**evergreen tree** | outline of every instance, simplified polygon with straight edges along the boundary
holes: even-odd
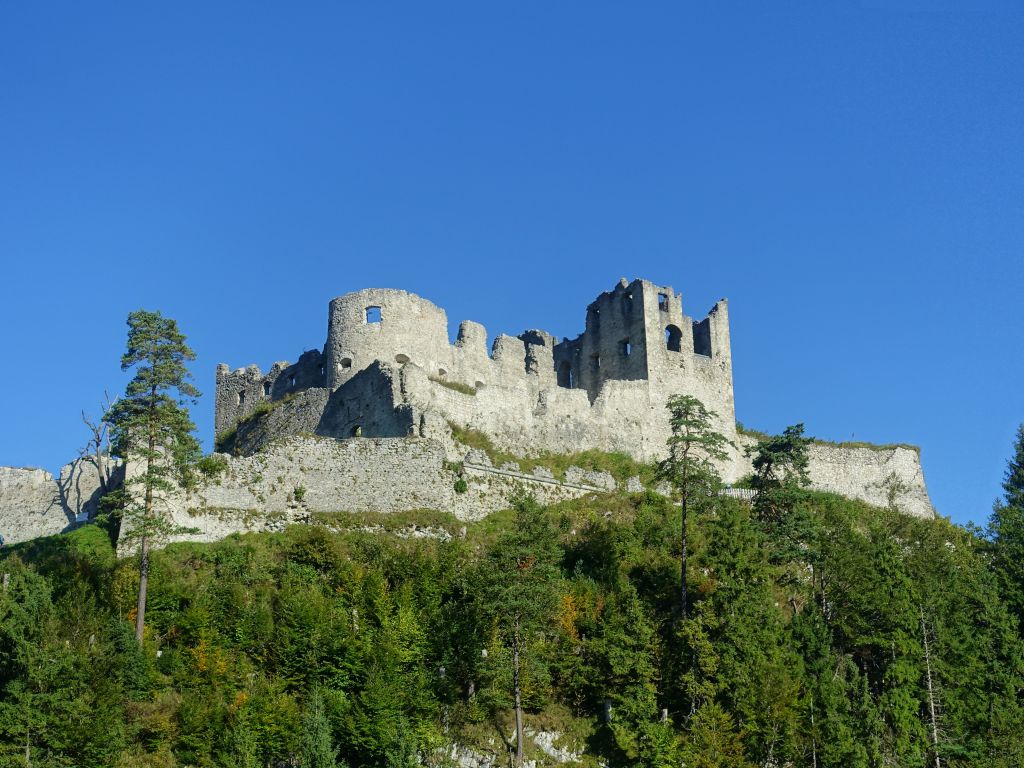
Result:
[[[741,737],[731,717],[717,704],[711,703],[702,707],[691,720],[689,738],[683,751],[684,757],[683,765],[689,768],[754,768],[754,764],[747,758]]]
[[[334,746],[330,723],[325,712],[323,697],[319,689],[314,689],[302,720],[301,768],[335,768],[338,764],[338,749]]]
[[[1024,508],[1024,424],[1020,424],[1017,430],[1014,445],[1014,455],[1009,461],[1002,485],[1005,493],[1004,504],[1011,507]]]
[[[124,517],[131,537],[139,542],[139,582],[136,616],[136,636],[140,644],[143,638],[151,546],[174,531],[173,526],[161,515],[160,495],[171,492],[177,483],[188,482],[192,466],[200,454],[199,445],[193,434],[195,427],[185,406],[187,400],[194,402],[200,393],[190,382],[191,376],[184,363],[196,359],[173,319],[165,318],[158,312],[139,310],[129,314],[127,349],[121,360],[121,370],[135,369],[134,377],[127,386],[124,397],[117,401],[104,418],[110,423],[113,454],[129,462],[141,462],[141,472],[127,481]]]
[[[673,395],[667,402],[672,433],[667,442],[669,455],[659,464],[659,475],[673,485],[679,496],[682,516],[680,529],[681,545],[679,612],[682,622],[686,620],[688,609],[687,572],[688,543],[687,530],[690,507],[704,503],[722,484],[715,464],[727,458],[726,447],[733,444],[713,427],[718,414],[707,409],[699,399],[688,395]]]
[[[483,601],[500,642],[510,653],[510,691],[514,710],[516,731],[516,764],[521,765],[524,759],[523,686],[525,669],[537,661],[532,656],[532,647],[541,631],[552,622],[559,599],[557,587],[560,571],[558,565],[562,553],[557,532],[543,508],[531,497],[521,497],[515,500],[515,517],[513,523],[488,550],[482,569],[481,590]]]
[[[807,447],[812,440],[805,437],[803,423],[786,427],[783,434],[760,440],[755,446],[747,448],[746,454],[753,457],[754,475],[750,485],[757,493],[754,503],[754,508],[760,520],[767,522],[777,522],[793,509],[802,489],[809,485]]]
[[[1003,484],[1004,497],[995,503],[988,527],[988,534],[991,541],[993,568],[999,579],[1002,593],[1017,618],[1020,627],[1024,630],[1024,423],[1017,430],[1013,455],[1008,462]]]

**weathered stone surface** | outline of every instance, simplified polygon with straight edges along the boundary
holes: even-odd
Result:
[[[750,473],[752,465],[741,449],[750,442],[736,432],[728,304],[720,300],[702,320],[684,315],[680,293],[645,280],[622,281],[587,306],[585,329],[577,338],[559,341],[543,330],[528,330],[516,336],[499,335],[488,353],[486,330],[476,322],[462,322],[455,344],[450,344],[445,310],[416,295],[396,290],[372,289],[346,294],[329,303],[328,336],[323,352],[306,352],[294,366],[279,362],[265,376],[255,367],[233,371],[220,365],[217,375],[217,429],[224,429],[266,400],[282,403],[237,445],[241,453],[253,453],[281,436],[310,432],[329,437],[417,437],[434,439],[444,446],[449,461],[462,461],[466,451],[452,440],[451,424],[485,433],[499,450],[526,457],[548,452],[566,454],[588,449],[623,452],[645,462],[663,458],[669,428],[665,403],[671,394],[693,394],[718,415],[716,427],[737,445],[720,468],[727,484]],[[918,460],[913,456],[877,456],[842,447],[813,453],[811,473],[817,487],[876,502],[886,497],[877,487],[892,472],[910,486],[904,507],[913,514],[932,514]],[[485,464],[480,452],[469,463]]]
[[[224,448],[227,452],[243,455],[250,455],[261,450],[274,440],[288,436],[315,433],[320,423],[331,392],[325,388],[310,388],[299,392],[280,405],[253,418],[239,422],[234,437]]]
[[[454,489],[460,477],[446,460],[445,446],[435,440],[420,438],[355,438],[344,440],[299,436],[279,440],[252,457],[229,457],[226,473],[191,490],[178,492],[160,501],[172,524],[195,531],[177,536],[175,540],[215,541],[234,532],[279,530],[289,523],[309,522],[314,515],[351,512],[394,512],[424,509],[447,511],[459,519],[473,520],[509,506],[511,496],[526,489],[544,503],[581,496],[591,491],[530,475],[482,466],[464,468],[462,476],[468,488],[461,494]]]
[[[489,467],[493,465],[487,453],[479,449],[470,449],[466,454],[464,459],[466,463]]]
[[[880,507],[888,506],[891,489],[894,506],[903,513],[930,519],[935,514],[927,491],[918,452],[905,447],[887,448],[847,447],[813,443],[809,450],[809,474],[812,479],[812,487],[863,500]]]
[[[879,507],[888,507],[889,488],[894,489],[894,505],[903,513],[931,519],[935,513],[928,494],[918,452],[910,448],[873,446],[867,447],[834,445],[814,442],[809,445],[808,452],[809,463],[808,470],[812,488],[862,500]],[[740,447],[754,446],[757,441],[751,437],[741,434],[737,440]],[[753,469],[748,460],[740,475],[752,473]]]
[[[592,486],[610,491],[615,490],[616,486],[614,478],[608,473],[582,469],[576,466],[569,466],[565,473],[565,479],[568,483]]]
[[[45,470],[4,467],[0,467],[0,535],[7,545],[58,533],[95,514],[99,493],[99,479],[92,458],[77,460],[63,467],[58,478]],[[111,466],[112,480],[115,486],[121,482],[119,467]]]
[[[0,467],[0,534],[6,544],[12,544],[38,537],[58,533],[69,525],[70,521],[62,508],[56,481],[49,472],[39,469],[24,469]]]

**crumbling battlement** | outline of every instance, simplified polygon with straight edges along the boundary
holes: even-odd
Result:
[[[488,354],[486,329],[477,322],[462,321],[455,344],[450,344],[445,310],[416,295],[399,290],[369,289],[340,296],[329,303],[327,341],[322,352],[305,352],[297,364],[276,363],[265,376],[256,366],[232,371],[227,365],[218,366],[215,429],[220,435],[258,408],[264,410],[308,388],[324,388],[331,394],[327,411],[344,411],[351,419],[327,413],[316,433],[349,438],[357,430],[364,436],[393,436],[393,432],[379,433],[359,422],[359,414],[380,410],[366,399],[365,387],[347,387],[375,365],[409,371],[414,389],[402,388],[387,403],[391,408],[418,403],[438,405],[443,420],[488,431],[489,422],[508,433],[500,440],[518,453],[566,449],[567,439],[582,440],[571,449],[607,447],[610,439],[617,447],[644,459],[664,448],[663,407],[667,394],[691,391],[721,416],[721,428],[730,435],[735,432],[731,357],[727,303],[721,300],[704,319],[697,322],[683,313],[681,296],[669,286],[658,286],[646,280],[621,281],[610,292],[603,293],[587,308],[585,329],[577,338],[559,341],[543,330],[527,330],[517,336],[498,335]],[[559,418],[586,424],[582,431],[572,423],[545,430],[539,441],[522,425],[555,409]],[[623,439],[604,434],[624,428],[631,434]],[[624,382],[639,382],[640,388],[622,388]],[[624,403],[614,390],[630,392]],[[475,394],[477,401],[465,401],[467,391]],[[443,389],[461,396],[452,398]]]
[[[235,531],[271,529],[334,511],[396,512],[430,506],[469,519],[506,506],[509,494],[525,487],[546,502],[615,487],[615,482],[579,471],[559,481],[536,471],[530,477],[513,467],[495,467],[454,439],[455,427],[482,432],[498,450],[521,457],[573,453],[589,449],[626,453],[643,462],[662,458],[670,432],[666,402],[672,394],[692,394],[718,415],[717,429],[736,445],[720,468],[727,484],[753,471],[743,450],[755,441],[736,430],[728,305],[723,298],[699,321],[684,314],[681,295],[645,280],[622,281],[588,305],[583,333],[560,341],[542,329],[497,336],[488,352],[486,328],[476,322],[462,321],[454,344],[449,343],[447,313],[424,298],[399,290],[369,289],[340,296],[329,303],[327,339],[323,350],[304,351],[296,363],[276,362],[265,375],[258,367],[216,367],[216,428],[220,446],[232,454],[227,476],[169,497],[173,521],[200,531],[184,538],[216,539]],[[924,517],[934,516],[917,451],[904,448],[854,447],[816,443],[809,448],[811,486]],[[8,544],[62,531],[93,515],[100,492],[97,474],[86,458],[65,467],[58,479],[41,470],[0,468],[0,534]],[[643,488],[634,477],[626,490]],[[122,483],[123,467],[111,480]]]
[[[305,352],[296,364],[276,363],[265,376],[254,366],[233,371],[223,364],[217,370],[216,426],[218,434],[233,433],[228,449],[236,455],[254,455],[281,437],[308,434],[345,440],[353,438],[428,438],[445,447],[449,461],[463,461],[465,449],[453,440],[453,426],[483,432],[498,449],[515,455],[564,454],[590,449],[626,453],[643,462],[663,458],[670,431],[665,403],[672,394],[692,394],[718,415],[717,429],[737,445],[721,468],[724,479],[731,484],[752,471],[742,449],[747,441],[736,431],[728,305],[723,298],[699,321],[684,314],[681,295],[668,286],[623,279],[587,306],[584,330],[576,338],[560,340],[537,328],[514,336],[498,334],[488,352],[486,328],[476,322],[462,321],[454,344],[449,342],[447,313],[424,298],[399,290],[369,289],[340,296],[329,303],[327,342],[322,351]],[[813,451],[811,473],[814,486],[882,504],[886,497],[882,484],[892,473],[911,490],[913,514],[933,514],[917,455],[853,450]]]

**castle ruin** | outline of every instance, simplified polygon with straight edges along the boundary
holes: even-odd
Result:
[[[752,471],[743,449],[755,441],[736,430],[728,304],[723,298],[700,320],[684,314],[681,295],[668,286],[624,278],[587,306],[584,330],[577,338],[558,341],[544,330],[527,330],[516,336],[498,335],[488,352],[486,331],[481,324],[464,320],[452,345],[445,311],[420,296],[397,290],[369,289],[346,294],[329,302],[327,341],[322,351],[305,351],[296,363],[276,363],[265,375],[255,366],[234,370],[218,365],[215,425],[222,446],[237,455],[253,455],[283,436],[312,435],[334,439],[413,438],[432,440],[443,446],[449,461],[463,461],[467,450],[453,439],[453,428],[480,431],[499,449],[515,455],[568,454],[593,449],[625,453],[643,462],[662,458],[670,431],[665,403],[672,394],[692,394],[717,414],[717,428],[737,446],[720,468],[725,481],[731,484]],[[815,443],[809,451],[813,486],[884,505],[888,497],[887,484],[902,488],[901,508],[914,515],[933,516],[916,450],[905,447],[851,446]]]
[[[705,318],[696,320],[684,314],[680,295],[669,286],[624,279],[588,306],[584,331],[574,339],[557,340],[544,330],[528,330],[516,336],[499,335],[488,353],[486,329],[476,322],[461,322],[455,344],[450,344],[446,312],[432,303],[405,291],[372,289],[347,294],[330,301],[327,339],[323,351],[305,352],[295,364],[277,363],[264,375],[256,366],[232,371],[225,364],[217,368],[215,429],[221,437],[234,428],[234,452],[251,453],[273,437],[306,432],[333,438],[415,436],[448,440],[452,424],[486,433],[499,448],[515,454],[570,453],[588,449],[623,452],[645,462],[662,456],[668,432],[665,402],[672,393],[692,393],[719,415],[719,430],[735,441],[736,433],[727,301],[718,301]],[[268,410],[283,411],[256,433],[236,426],[251,414]]]
[[[265,374],[256,366],[232,370],[224,364],[217,366],[215,413],[218,451],[226,453],[226,473],[161,498],[170,523],[192,531],[176,539],[215,540],[234,532],[272,530],[322,514],[437,509],[468,521],[508,506],[509,495],[525,488],[543,503],[609,490],[643,491],[639,476],[617,480],[610,475],[571,466],[560,478],[540,464],[527,471],[515,460],[495,467],[486,453],[458,441],[471,430],[483,434],[500,451],[523,458],[595,450],[624,453],[646,463],[663,457],[670,432],[666,402],[672,394],[692,394],[717,414],[717,428],[736,445],[720,468],[724,481],[733,483],[753,470],[744,450],[756,440],[736,429],[728,304],[722,299],[699,321],[684,314],[681,296],[669,286],[624,279],[588,305],[583,333],[560,341],[541,329],[497,337],[489,351],[483,325],[462,321],[454,344],[449,342],[447,313],[424,298],[399,290],[367,289],[331,300],[324,349],[304,352],[295,363],[278,362]],[[934,517],[916,448],[813,443],[809,450],[809,473],[813,487],[924,517]],[[61,472],[61,482],[38,470],[0,470],[0,534],[10,543],[65,530],[89,515],[95,473]],[[65,475],[89,481],[71,495],[63,493]]]

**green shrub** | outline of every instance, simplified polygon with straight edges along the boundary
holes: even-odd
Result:
[[[460,477],[455,481],[454,485],[454,489],[456,493],[461,494],[468,492],[468,484],[465,479]]]
[[[222,475],[227,471],[229,464],[227,457],[218,453],[202,457],[196,464],[198,470],[206,479],[213,479]]]

